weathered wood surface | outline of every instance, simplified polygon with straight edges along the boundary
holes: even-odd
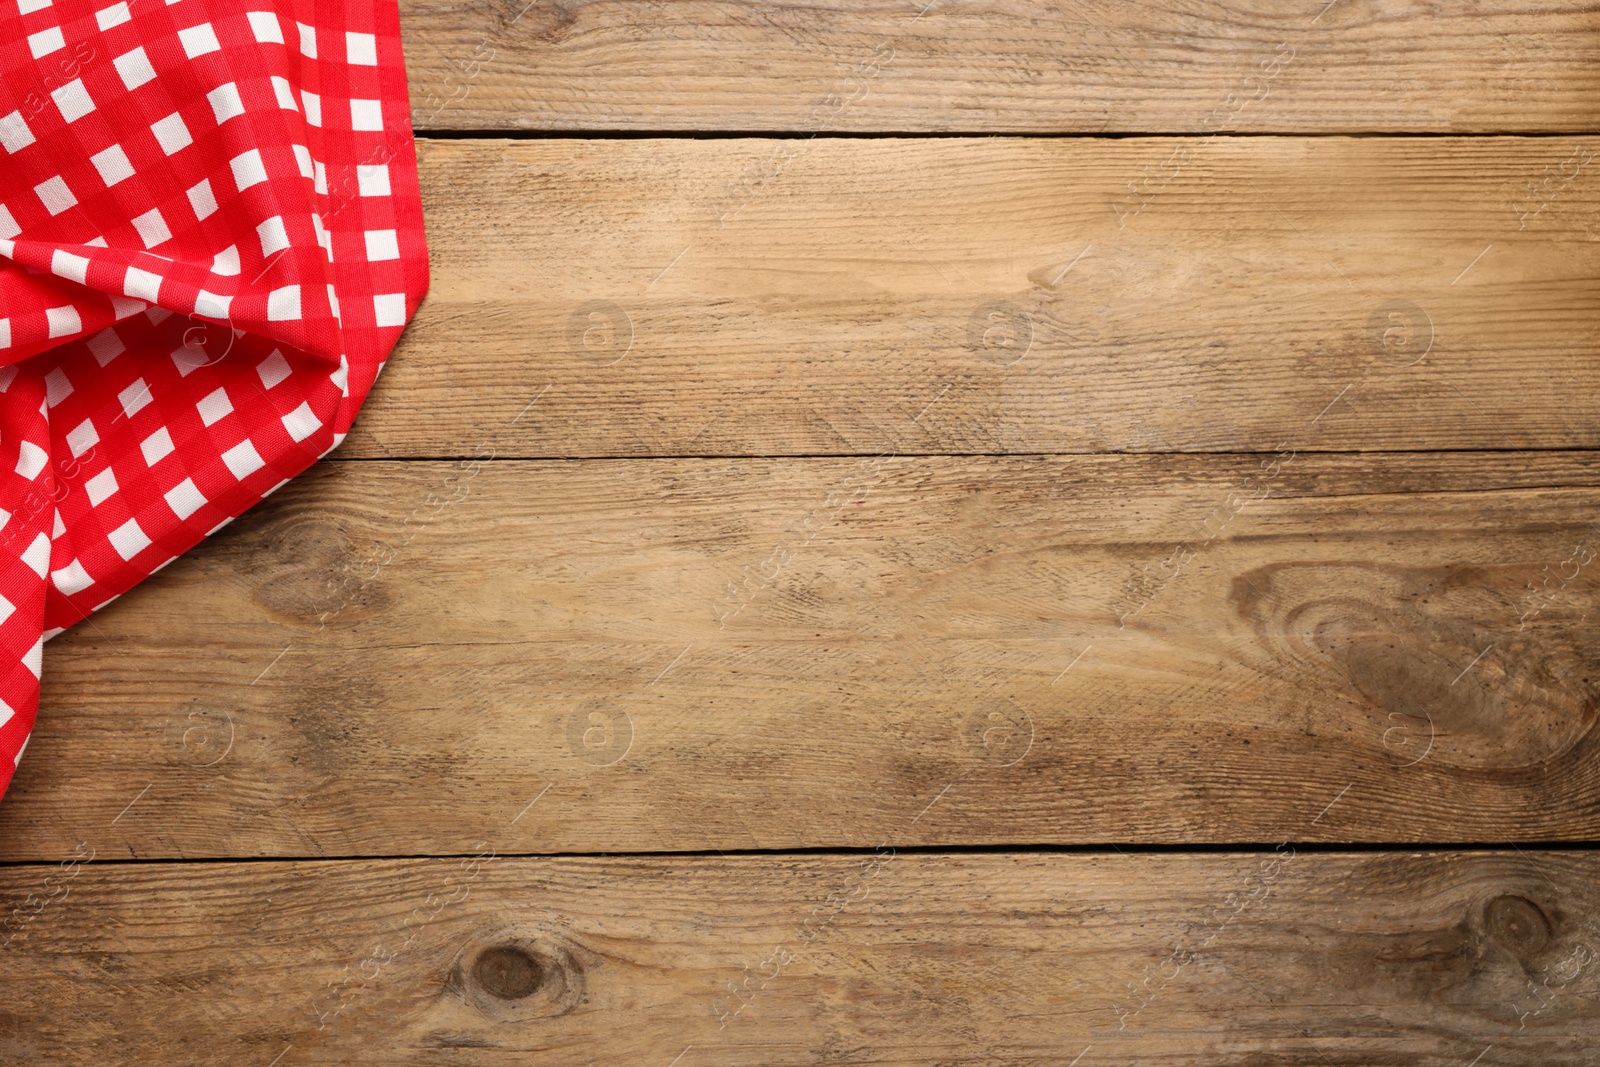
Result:
[[[344,449],[349,456],[572,456],[977,453],[1563,448],[1600,446],[1600,289],[1600,189],[1585,139],[1162,138],[1117,140],[1029,139],[466,141],[424,143],[421,164],[433,255],[433,286]],[[777,153],[789,153],[770,177],[747,184]]]
[[[1571,0],[1099,3],[481,3],[405,2],[414,119],[420,131],[778,131],[818,137],[421,142],[434,288],[342,454],[48,649],[42,720],[0,816],[0,1062],[65,1064],[788,1065],[1512,1067],[1593,1064],[1600,1023],[1600,855],[1537,846],[1600,836],[1599,454],[1600,338],[1596,94],[1600,89],[1600,9]],[[1258,854],[1049,854],[1040,845],[1282,842]],[[1289,842],[1520,843],[1506,851],[1307,853]],[[1181,136],[845,140],[865,132]],[[719,850],[854,846],[858,855],[721,856]],[[1272,136],[1368,133],[1563,133],[1540,138]],[[893,851],[913,845],[1014,845],[985,855]],[[526,854],[684,850],[703,856],[536,857]]]
[[[1137,842],[1578,840],[1600,832],[1595,559],[1600,550],[1600,456],[1492,454],[926,458],[326,464],[47,649],[42,720],[0,815],[0,858],[55,859],[80,840],[122,858],[458,854],[497,829],[506,851],[533,852],[873,846],[882,830],[942,798],[903,838],[921,844]]]
[[[1245,5],[1208,0],[1155,5],[1134,0],[1066,4],[1036,0],[967,2],[826,0],[802,5],[722,2],[496,0],[465,5],[444,0],[409,0],[401,6],[415,124],[421,129],[1007,132],[1421,132],[1592,131],[1600,82],[1600,12],[1577,0],[1538,4],[1523,0],[1429,4],[1398,0],[1260,0]]]
[[[895,853],[892,844],[868,856],[496,859],[488,842],[467,859],[229,864],[29,866],[0,870],[0,900],[48,899],[0,952],[6,983],[0,1050],[7,1063],[303,1065],[715,1065],[1159,1065],[1320,1064],[1421,1067],[1593,1065],[1600,989],[1600,857],[1593,853],[1307,854],[1290,847],[1253,855],[967,855]]]

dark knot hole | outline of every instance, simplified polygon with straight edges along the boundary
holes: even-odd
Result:
[[[1553,936],[1551,925],[1543,910],[1526,898],[1514,895],[1502,895],[1491,901],[1487,909],[1487,925],[1494,937],[1513,951],[1525,955],[1535,955],[1547,947]]]
[[[472,972],[475,983],[490,995],[503,1000],[519,1000],[527,997],[538,989],[544,978],[544,969],[539,959],[522,948],[515,946],[496,946],[483,951],[474,962]]]

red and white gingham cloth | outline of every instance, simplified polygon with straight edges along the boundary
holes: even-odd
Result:
[[[43,641],[91,614],[250,507],[339,443],[427,286],[427,261],[395,0],[0,0],[0,792],[8,784],[36,719]]]

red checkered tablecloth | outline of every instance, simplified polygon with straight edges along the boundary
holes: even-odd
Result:
[[[264,497],[339,443],[427,286],[427,262],[396,5],[318,0],[0,0],[0,792],[8,784],[35,722],[43,641],[82,620]]]

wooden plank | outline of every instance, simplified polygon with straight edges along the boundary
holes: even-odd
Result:
[[[1183,451],[1526,449],[1599,446],[1600,231],[1587,141],[1550,139],[1026,139],[473,141],[423,144],[422,164],[433,254],[433,288],[347,443],[349,456],[586,456]],[[745,167],[764,166],[776,150],[793,154],[767,183],[735,188]],[[1581,173],[1529,200],[1522,183],[1565,165]]]
[[[1127,0],[1065,3],[1019,0],[943,3],[828,0],[802,5],[755,4],[730,0],[615,0],[605,3],[460,4],[441,0],[409,0],[401,5],[415,125],[422,129],[840,131],[1031,133],[1164,132],[1587,132],[1594,129],[1593,99],[1600,90],[1600,13],[1578,0],[1426,5],[1387,0],[1260,0],[1246,5],[1202,0],[1153,5]]]
[[[80,841],[124,858],[465,854],[495,827],[505,850],[531,853],[867,846],[898,819],[908,844],[1278,841],[1565,841],[1600,834],[1595,633],[1600,457],[1589,455],[1172,456],[326,464],[48,648],[42,720],[0,815],[4,859],[55,859]]]
[[[1252,855],[928,855],[883,849],[863,856],[526,859],[494,856],[491,844],[460,860],[31,867],[0,870],[0,900],[57,893],[3,951],[8,993],[0,1046],[8,1062],[62,1065],[121,1063],[489,1065],[642,1063],[681,1067],[838,1064],[1121,1065],[1327,1064],[1540,1067],[1593,1064],[1596,1000],[1600,995],[1600,858],[1593,853],[1305,854],[1291,846]]]

